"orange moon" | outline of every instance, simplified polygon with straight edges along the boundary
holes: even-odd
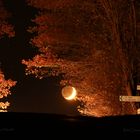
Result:
[[[62,91],[62,96],[67,100],[72,100],[76,97],[77,93],[76,89],[74,87],[70,86],[67,86],[63,88]]]

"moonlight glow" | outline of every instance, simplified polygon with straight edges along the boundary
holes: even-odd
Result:
[[[70,86],[67,86],[63,88],[62,91],[62,96],[67,100],[72,100],[76,97],[77,93],[77,92],[75,88]]]

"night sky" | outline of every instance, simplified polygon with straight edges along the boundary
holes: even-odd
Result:
[[[73,115],[77,115],[79,114],[76,109],[76,108],[78,104],[74,101],[67,101],[62,97],[61,92],[61,88],[59,85],[59,78],[56,78],[52,77],[40,80],[35,78],[34,76],[26,76],[25,73],[25,69],[24,65],[21,64],[21,60],[24,59],[32,58],[36,53],[37,55],[37,50],[29,44],[30,38],[34,35],[32,35],[26,31],[30,25],[34,25],[31,21],[31,20],[35,15],[37,12],[37,10],[32,8],[32,7],[27,6],[27,5],[24,0],[14,0],[12,1],[8,0],[4,0],[4,4],[5,4],[7,10],[12,13],[12,18],[10,18],[9,22],[14,25],[16,34],[14,38],[8,39],[10,38],[6,37],[0,40],[0,62],[2,70],[5,74],[5,78],[7,79],[11,78],[12,80],[16,80],[17,82],[16,86],[11,89],[12,93],[12,94],[8,96],[9,97],[4,99],[9,101],[11,105],[8,109],[9,112],[30,112],[45,113],[62,114]]]

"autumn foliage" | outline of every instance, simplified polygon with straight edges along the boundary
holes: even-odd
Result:
[[[10,16],[10,15],[5,9],[3,5],[2,1],[0,1],[0,37],[1,39],[4,35],[8,35],[8,37],[12,37],[16,34],[15,33],[13,29],[13,26],[10,24],[9,24],[7,20]]]
[[[133,57],[137,49],[135,40],[136,36],[136,22],[135,7],[133,1],[129,0],[94,0],[96,1],[89,0],[27,0],[29,5],[39,9],[38,15],[32,21],[37,25],[33,27],[29,27],[28,31],[37,35],[33,38],[32,38],[30,43],[34,46],[38,48],[39,52],[32,60],[23,60],[22,63],[26,65],[26,74],[35,74],[37,77],[42,78],[49,76],[55,76],[62,75],[62,79],[60,82],[61,86],[70,85],[76,88],[78,93],[77,100],[79,100],[82,105],[78,107],[78,111],[85,115],[98,116],[123,115],[126,114],[136,114],[136,109],[134,103],[124,103],[119,101],[119,95],[132,95],[131,87],[133,89],[133,74],[135,70],[134,63],[137,57]]]
[[[11,79],[6,80],[3,73],[1,71],[0,73],[0,98],[7,97],[7,95],[11,94],[10,89],[11,87],[15,86],[16,82],[11,80]]]
[[[16,81],[14,81],[10,79],[6,80],[3,73],[0,71],[0,99],[4,98],[5,97],[6,97],[11,94],[10,88],[16,85]],[[9,102],[5,102],[4,104],[4,102],[0,102],[0,108],[3,109],[7,109],[7,107],[11,104]]]
[[[5,9],[1,0],[0,1],[0,39],[6,35],[9,37],[13,37],[15,34],[13,28],[13,26],[12,25],[7,22],[9,21],[7,21],[10,15]],[[11,94],[10,88],[14,86],[15,86],[16,82],[17,81],[13,81],[10,79],[5,79],[5,77],[1,69],[0,70],[0,101],[3,101],[1,100]],[[5,102],[0,102],[0,112],[5,112],[7,111],[7,107],[11,104],[7,101]]]

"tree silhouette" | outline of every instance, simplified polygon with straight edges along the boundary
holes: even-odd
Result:
[[[128,114],[136,114],[136,108],[134,103],[124,103],[119,101],[119,95],[132,95],[132,88],[134,88],[133,76],[136,69],[134,64],[135,64],[137,58],[136,51],[137,53],[136,40],[136,21],[135,6],[133,0],[94,0],[96,1],[89,0],[27,0],[29,5],[39,9],[38,15],[32,20],[37,26],[31,27],[27,30],[37,36],[33,37],[30,43],[38,48],[39,54],[30,60],[23,60],[22,63],[26,65],[26,74],[33,74],[37,77],[42,78],[49,76],[56,76],[61,75],[63,79],[59,82],[63,86],[70,85],[76,88],[78,93],[77,98],[81,103],[81,106],[78,106],[78,111],[84,115],[99,116],[121,115]]]
[[[10,15],[5,9],[1,0],[0,1],[0,39],[6,35],[8,35],[8,37],[13,37],[15,34],[13,28],[13,26],[12,25],[8,23],[7,19],[8,19]],[[2,98],[6,97],[11,94],[10,89],[11,87],[15,86],[16,82],[17,81],[13,81],[10,79],[5,79],[4,75],[1,69],[0,70],[0,99],[4,99]],[[5,102],[0,102],[0,112],[5,112],[7,111],[7,107],[11,104],[7,101]]]

